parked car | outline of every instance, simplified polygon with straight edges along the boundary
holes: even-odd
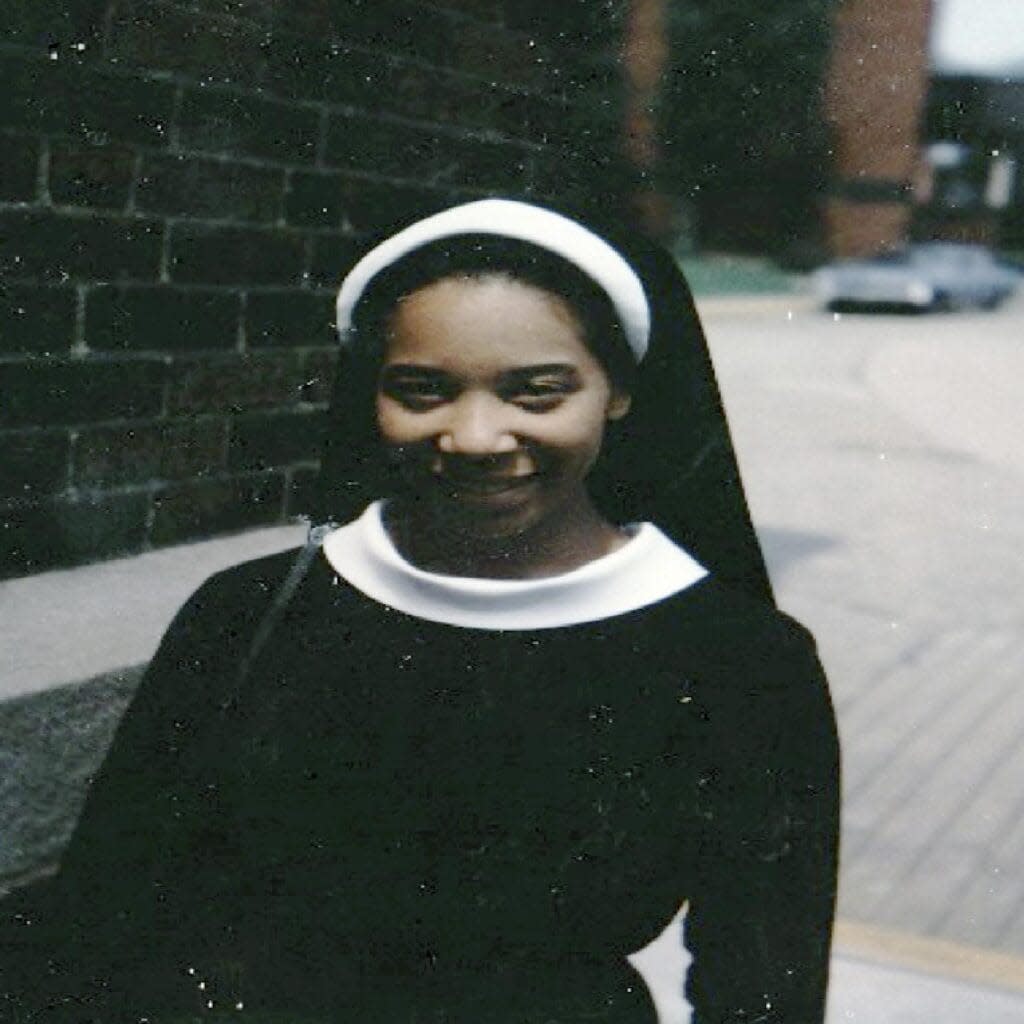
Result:
[[[865,306],[902,307],[921,310],[961,308],[971,306],[993,309],[1012,294],[1020,279],[1019,273],[999,263],[990,250],[980,245],[946,242],[930,242],[912,245],[867,259],[840,261],[822,267],[812,275],[812,284],[818,296],[831,309]]]

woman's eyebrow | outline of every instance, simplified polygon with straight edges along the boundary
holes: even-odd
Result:
[[[386,364],[381,370],[382,375],[390,377],[401,377],[406,376],[430,378],[444,377],[449,376],[444,370],[434,367],[417,364]]]
[[[569,363],[546,363],[513,368],[503,373],[501,377],[508,379],[523,380],[545,375],[555,375],[573,379],[577,379],[579,375],[576,367]]]

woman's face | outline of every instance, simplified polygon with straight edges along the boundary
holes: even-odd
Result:
[[[417,501],[428,501],[445,521],[477,537],[511,536],[571,518],[582,502],[589,506],[584,480],[599,453],[606,423],[627,413],[630,398],[614,391],[602,366],[587,347],[578,320],[565,299],[506,276],[492,276],[444,279],[422,288],[404,299],[393,317],[377,390],[376,407],[380,435],[401,461],[405,483]]]

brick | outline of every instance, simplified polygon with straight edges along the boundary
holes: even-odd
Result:
[[[328,52],[323,63],[322,95],[329,103],[353,105],[370,111],[378,109],[387,99],[389,64],[386,57],[379,54],[368,54],[335,47]]]
[[[259,84],[261,89],[279,98],[305,100],[320,100],[324,98],[324,83],[331,65],[331,51],[329,47],[313,43],[306,37],[278,30],[266,47],[264,71]]]
[[[100,143],[112,140],[160,147],[164,145],[173,109],[175,88],[172,84],[98,70],[73,58],[55,60],[16,57],[8,53],[0,55],[0,75],[5,83],[0,102],[0,123],[28,132],[64,135],[86,141]]]
[[[359,180],[350,182],[345,191],[345,220],[354,231],[369,233],[384,233],[390,229],[439,211],[445,206],[450,198],[448,194],[414,187],[372,183]]]
[[[155,279],[159,271],[163,227],[157,222],[136,218],[88,217],[45,211],[8,209],[0,211],[0,236],[5,241],[0,256],[0,272],[13,277],[35,277],[46,281],[134,279],[138,280]]]
[[[414,64],[398,64],[392,69],[386,101],[388,108],[404,116],[420,118],[447,125],[491,128],[492,118],[489,112],[493,105],[492,95],[496,93],[496,84],[472,81]]]
[[[25,432],[5,433],[0,439],[4,455],[0,463],[0,499],[31,499],[62,491],[67,485],[70,440],[67,432]]]
[[[105,0],[77,0],[73,3],[63,0],[21,0],[4,6],[4,37],[6,42],[42,49],[57,43],[57,52],[75,53],[75,44],[84,43],[88,51],[97,41],[102,31]]]
[[[564,126],[570,115],[567,105],[552,98],[539,96],[535,94],[507,91],[497,93],[494,97],[494,106],[490,116],[490,124],[496,130],[506,135],[545,143],[552,133]]]
[[[438,0],[436,6],[470,16],[480,20],[498,22],[502,21],[504,6],[501,0]]]
[[[143,164],[136,193],[136,206],[141,211],[165,215],[238,220],[258,223],[275,222],[281,211],[284,181],[284,171],[178,155],[147,157]]]
[[[305,259],[305,244],[302,237],[293,232],[284,230],[261,230],[189,223],[179,223],[172,228],[170,276],[176,281],[215,284],[286,285],[300,283]]]
[[[461,70],[495,78],[507,82],[515,82],[540,87],[545,84],[550,56],[536,45],[536,38],[527,33],[513,32],[501,27],[467,20],[459,23],[458,30],[452,34],[452,43],[446,63]]]
[[[108,32],[107,53],[114,59],[152,69],[175,72],[204,81],[251,84],[263,74],[264,53],[261,44],[265,37],[265,29],[259,25],[207,17],[195,11],[145,0],[121,0],[115,5]]]
[[[597,217],[606,214],[610,204],[620,203],[622,195],[629,191],[625,178],[620,180],[614,173],[616,169],[621,169],[624,176],[628,174],[628,168],[610,168],[610,163],[575,159],[557,152],[551,152],[535,157],[529,175],[529,194],[542,200],[546,198],[574,208],[581,212],[590,211]],[[602,182],[601,191],[595,194],[594,185],[595,178]]]
[[[376,0],[372,3],[364,3],[357,0],[347,3],[318,4],[315,0],[304,0],[300,4],[289,4],[288,19],[291,26],[304,32],[319,31],[335,40],[376,49],[388,53],[405,50],[416,44],[411,37],[415,28],[410,19],[411,5],[397,0]],[[428,13],[421,23],[438,31],[445,22],[444,18]]]
[[[458,166],[449,170],[447,179],[460,185],[483,189],[494,189],[512,193],[520,192],[526,184],[531,163],[532,151],[523,148],[488,142],[466,142],[457,150]]]
[[[205,359],[178,363],[170,367],[169,414],[232,412],[237,413],[253,409],[294,406],[305,400],[302,393],[303,373],[301,359],[293,353],[282,355],[256,355],[244,357]]]
[[[451,51],[454,30],[451,17],[417,3],[398,0],[375,0],[371,3],[349,0],[345,3],[325,3],[321,0],[294,0],[280,9],[280,17],[287,28],[313,38],[318,36],[390,54],[399,53],[437,64],[443,63]]]
[[[234,153],[266,158],[293,165],[315,161],[320,132],[318,111],[285,103],[221,92],[194,89],[186,92],[180,117],[180,143],[182,148],[217,153]]]
[[[75,290],[69,287],[11,284],[0,284],[0,351],[6,352],[43,355],[68,351],[74,341],[77,301]]]
[[[515,136],[529,135],[537,111],[543,107],[543,98],[527,92],[510,89],[497,80],[486,82],[412,63],[393,62],[387,71],[378,103],[381,108],[403,116],[433,121],[445,125],[494,130]]]
[[[363,11],[364,32],[368,42],[389,52],[405,54],[430,63],[443,65],[449,63],[462,25],[456,27],[449,17],[423,6],[405,3],[388,10],[387,5],[376,4]]]
[[[173,481],[213,474],[225,468],[226,420],[205,418],[170,422],[88,428],[80,432],[74,447],[73,480],[77,487],[105,487],[154,481]]]
[[[306,353],[303,365],[303,384],[302,391],[304,400],[312,404],[327,405],[332,397],[336,375],[338,358],[338,344],[336,339],[330,348]]]
[[[192,5],[200,11],[260,22],[266,22],[274,17],[280,4],[279,0],[192,0]]]
[[[228,457],[230,470],[261,470],[286,466],[290,463],[311,461],[319,457],[324,438],[325,420],[322,411],[271,415],[253,415],[236,418],[232,423]]]
[[[53,566],[63,555],[63,545],[57,540],[58,534],[51,514],[36,504],[31,506],[7,507],[0,506],[0,579],[42,571]]]
[[[450,76],[438,69],[402,61],[390,63],[386,70],[386,79],[383,83],[378,103],[383,109],[408,117],[436,121],[442,123],[461,123],[460,106],[455,97],[457,89]]]
[[[432,160],[436,159],[438,140],[436,133],[429,130],[413,128],[348,114],[335,114],[330,119],[328,125],[325,162],[330,165],[360,169],[387,175],[417,177],[425,176]]]
[[[338,228],[341,224],[345,180],[342,175],[296,172],[292,174],[285,204],[287,222],[296,226],[326,228]]]
[[[303,468],[293,469],[289,475],[285,499],[285,513],[288,518],[303,517],[309,517],[318,506],[317,496],[319,477],[319,468]]]
[[[124,418],[138,418],[156,415],[162,410],[164,367],[161,363],[136,361],[122,363],[77,360],[59,363],[0,364],[0,427],[45,426],[71,425]]]
[[[105,208],[123,209],[127,203],[134,173],[135,156],[131,150],[121,146],[104,146],[80,145],[55,142],[51,147],[49,166],[49,191],[53,203]]]
[[[472,140],[455,136],[447,132],[347,115],[335,115],[330,120],[327,144],[327,162],[336,166],[360,169],[391,176],[422,180],[434,185],[457,185],[486,188],[518,188],[523,183],[528,150],[512,144]]]
[[[284,478],[278,474],[220,480],[173,486],[157,494],[154,500],[154,517],[150,533],[151,542],[156,545],[172,544],[198,537],[282,521],[283,514]]]
[[[87,345],[95,350],[169,351],[173,352],[233,348],[237,342],[240,302],[237,294],[160,286],[127,288],[110,286],[92,289],[87,296],[85,336]]]
[[[344,276],[362,254],[363,246],[351,237],[339,235],[317,236],[313,242],[313,256],[310,271],[310,280],[313,286],[336,289]]]
[[[266,66],[261,85],[277,95],[288,98],[359,106],[368,109],[375,109],[381,101],[388,60],[382,55],[356,51],[340,45],[314,42],[310,36],[277,32],[267,49]]]
[[[162,428],[160,458],[158,477],[167,480],[177,480],[214,474],[224,466],[226,457],[226,444],[227,422],[220,419],[194,419],[168,423]]]
[[[136,492],[51,500],[32,507],[8,509],[0,512],[0,575],[11,576],[137,551],[144,544],[150,503],[149,494]]]
[[[252,293],[248,296],[246,312],[246,337],[249,347],[279,346],[298,347],[331,344],[334,334],[334,295],[290,291],[286,292]]]
[[[34,199],[36,195],[39,157],[39,150],[36,140],[23,137],[0,136],[0,201],[15,202],[28,202]]]
[[[286,6],[277,3],[274,11],[276,22],[311,37],[329,37],[337,34],[335,8],[344,7],[353,9],[357,14],[361,12],[364,0],[348,0],[347,4],[342,5],[326,0],[290,0]],[[375,0],[386,5],[389,0]]]

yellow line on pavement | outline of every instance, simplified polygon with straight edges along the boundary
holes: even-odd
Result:
[[[897,966],[957,980],[1024,992],[1024,958],[988,949],[970,946],[951,941],[916,935],[844,919],[835,922],[835,953],[848,955],[883,965]]]

